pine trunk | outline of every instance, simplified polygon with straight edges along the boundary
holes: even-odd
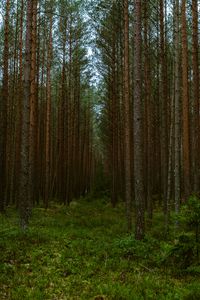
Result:
[[[186,201],[190,193],[190,153],[189,128],[189,107],[188,74],[188,56],[187,35],[187,31],[186,8],[186,0],[182,0],[182,13],[181,11],[182,19],[182,110],[183,132],[182,136],[183,142],[183,195],[184,201]]]
[[[130,143],[131,139],[130,128],[130,91],[129,68],[129,21],[128,4],[128,0],[124,0],[124,131],[125,139],[124,144],[125,150],[125,190],[126,210],[128,230],[130,231],[132,226],[131,217],[131,189],[132,191],[131,182],[131,162]]]
[[[22,102],[22,125],[21,148],[21,158],[20,187],[19,194],[20,204],[19,202],[20,210],[20,222],[22,230],[26,230],[29,220],[31,211],[30,190],[29,180],[30,180],[29,155],[29,141],[30,119],[30,90],[31,84],[30,80],[31,76],[31,47],[32,37],[31,33],[32,15],[32,0],[27,0],[27,10],[26,33],[25,55],[24,74],[24,92]]]
[[[141,0],[135,0],[135,34],[134,45],[135,49],[134,54],[134,175],[135,189],[134,187],[135,195],[136,216],[135,233],[135,237],[139,240],[143,239],[145,233],[144,206],[144,187],[143,152],[143,113],[142,115],[143,107],[141,90],[142,86],[142,72],[141,74],[142,66],[142,58],[141,53],[142,49],[141,46],[142,42],[141,29]]]

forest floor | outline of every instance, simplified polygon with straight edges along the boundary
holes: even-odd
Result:
[[[73,201],[70,207],[52,205],[49,209],[35,208],[33,214],[28,232],[24,234],[19,230],[17,214],[14,209],[9,208],[6,216],[0,216],[0,299],[28,300],[94,299],[132,300],[147,299],[159,300],[174,299],[200,299],[200,282],[197,275],[176,273],[176,265],[169,266],[161,261],[171,244],[162,237],[162,229],[159,224],[159,219],[162,215],[157,214],[156,224],[153,228],[150,235],[142,242],[135,241],[132,235],[126,233],[126,226],[124,209],[121,203],[114,209],[105,200],[95,200],[83,199],[77,202]],[[158,243],[159,234],[160,238]]]

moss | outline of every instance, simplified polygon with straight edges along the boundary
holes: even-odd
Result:
[[[193,293],[195,277],[187,274],[181,277],[176,278],[168,267],[160,263],[162,257],[172,247],[166,242],[161,242],[149,234],[143,242],[135,241],[132,234],[126,234],[126,228],[124,206],[120,203],[114,210],[108,202],[99,200],[91,201],[83,199],[70,207],[53,205],[50,209],[46,210],[39,208],[34,209],[29,229],[26,234],[22,234],[18,228],[17,214],[12,209],[8,209],[8,216],[1,217],[0,255],[0,299],[26,300],[40,300],[89,299],[122,299],[126,300],[143,299],[188,299],[192,292],[192,299],[197,299]],[[156,229],[160,225],[156,223]],[[197,281],[195,288],[199,285]]]

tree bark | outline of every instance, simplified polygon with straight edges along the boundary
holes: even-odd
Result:
[[[32,12],[31,35],[31,60],[30,83],[30,122],[29,145],[29,156],[30,178],[30,183],[29,181],[30,186],[31,200],[34,204],[37,200],[36,197],[37,193],[36,189],[37,187],[36,180],[37,182],[36,166],[37,160],[36,162],[37,142],[37,122],[36,124],[37,116],[37,102],[36,92],[37,94],[36,87],[36,58],[37,24],[37,0],[32,0]]]
[[[10,0],[7,0],[6,3],[5,25],[4,34],[4,40],[3,63],[3,75],[2,92],[2,96],[0,116],[1,121],[0,128],[0,183],[0,212],[3,212],[5,208],[6,186],[6,161],[7,129],[7,109],[9,98],[9,76],[8,72],[9,56],[9,22],[10,4]]]
[[[24,93],[22,101],[22,125],[21,148],[21,159],[20,182],[19,196],[20,202],[20,221],[21,229],[24,230],[27,228],[31,212],[30,189],[29,181],[30,179],[29,153],[29,141],[30,119],[30,90],[31,84],[30,80],[31,76],[31,47],[32,37],[31,33],[32,15],[32,0],[27,0],[27,10],[26,33],[25,55],[24,74]]]
[[[52,27],[53,23],[52,19],[52,15],[50,15],[50,21],[49,27],[50,25],[49,32],[48,50],[47,61],[47,92],[46,113],[46,119],[45,148],[45,197],[44,201],[45,205],[45,208],[47,208],[49,203],[49,199],[50,193],[49,194],[50,188],[50,142],[51,122],[51,71],[52,51]]]
[[[187,35],[187,31],[186,8],[186,0],[182,0],[181,14],[182,18],[182,112],[183,132],[182,136],[183,142],[183,194],[184,201],[186,201],[190,193],[190,155],[189,126],[189,106],[188,83],[188,56]]]
[[[200,86],[199,77],[199,57],[198,50],[199,46],[198,33],[199,35],[198,28],[198,1],[196,0],[192,0],[192,58],[193,80],[193,119],[192,126],[193,124],[192,137],[192,156],[191,154],[192,160],[192,172],[194,180],[193,184],[193,190],[195,193],[199,192],[200,167],[199,158],[200,135],[199,134],[200,130],[199,115],[199,84]]]
[[[135,30],[134,44],[135,48],[134,55],[134,175],[135,189],[134,187],[135,195],[136,216],[135,231],[135,235],[136,239],[142,239],[145,233],[144,206],[144,188],[143,153],[143,115],[142,113],[143,109],[141,89],[142,87],[142,72],[141,74],[142,66],[142,59],[141,52],[142,50],[141,45],[142,41],[141,30],[141,0],[135,0]]]
[[[168,161],[167,162],[168,155],[168,141],[167,120],[168,104],[167,106],[168,98],[167,73],[166,55],[165,42],[165,35],[164,12],[164,5],[163,0],[160,0],[160,52],[161,74],[161,85],[160,83],[161,91],[160,95],[161,97],[161,151],[161,181],[162,185],[163,203],[164,212],[165,216],[168,212],[167,195],[167,181]]]
[[[128,0],[124,0],[124,129],[125,141],[124,139],[125,147],[125,190],[126,210],[127,222],[128,230],[131,230],[132,225],[131,218],[131,193],[132,189],[131,184],[131,162],[130,143],[131,139],[130,128],[130,90],[129,67],[129,21],[128,4]]]
[[[175,155],[174,160],[175,164],[174,171],[174,175],[175,205],[175,211],[177,214],[179,213],[180,205],[181,188],[180,175],[180,166],[181,148],[180,150],[181,140],[180,138],[181,134],[181,129],[180,108],[181,104],[180,99],[180,70],[179,66],[180,62],[179,57],[180,57],[179,44],[180,46],[179,29],[179,0],[175,0],[174,3],[175,26],[175,50],[174,54],[175,58],[174,69],[175,76],[174,74],[175,84],[174,82],[175,90],[174,95],[175,99],[174,101],[175,111],[174,115],[175,119],[174,122],[175,126],[174,133],[174,147]]]

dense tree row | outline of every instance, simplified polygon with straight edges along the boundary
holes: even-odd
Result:
[[[89,191],[94,180],[94,173],[101,168],[101,162],[104,170],[103,176],[109,178],[112,206],[116,205],[119,199],[125,200],[128,230],[132,229],[133,211],[135,216],[135,235],[137,239],[143,239],[145,232],[145,214],[151,225],[154,207],[157,203],[162,204],[164,214],[166,233],[168,229],[170,211],[179,212],[181,203],[186,202],[190,194],[199,192],[200,178],[199,152],[200,148],[199,99],[199,0],[158,0],[152,1],[132,0],[96,0],[92,1],[64,0],[59,1],[33,0],[4,0],[1,6],[2,20],[0,27],[0,58],[2,67],[0,71],[0,210],[4,211],[8,204],[13,203],[19,207],[22,228],[27,226],[32,206],[42,200],[45,207],[49,206],[49,200],[54,198],[65,204]],[[88,58],[88,52],[93,54],[93,73]],[[97,78],[96,87],[91,82]],[[89,42],[94,39],[93,48]]]
[[[153,1],[129,1],[125,0],[107,1],[97,1],[94,8],[93,18],[96,28],[99,68],[104,88],[104,99],[102,105],[102,121],[101,128],[104,147],[105,163],[109,162],[109,172],[111,180],[112,202],[114,206],[120,196],[126,200],[128,229],[131,229],[132,211],[132,206],[135,206],[136,224],[135,223],[136,237],[140,239],[144,236],[144,221],[145,211],[147,211],[149,221],[151,221],[156,198],[161,199],[165,217],[166,230],[167,230],[169,213],[171,209],[178,212],[181,203],[187,201],[190,194],[199,192],[200,181],[199,172],[199,64],[198,15],[198,1],[176,1],[159,0]]]
[[[64,203],[70,203],[71,199],[84,194],[90,187],[92,167],[92,110],[93,92],[90,86],[90,77],[87,66],[87,42],[88,36],[86,24],[81,13],[83,9],[79,1],[24,1],[5,0],[2,4],[2,13],[4,17],[0,28],[3,39],[1,43],[1,92],[0,153],[0,208],[3,212],[8,204],[15,203],[20,209],[22,227],[26,227],[28,222],[32,206],[43,199],[44,205],[48,208],[49,200],[55,198]]]

